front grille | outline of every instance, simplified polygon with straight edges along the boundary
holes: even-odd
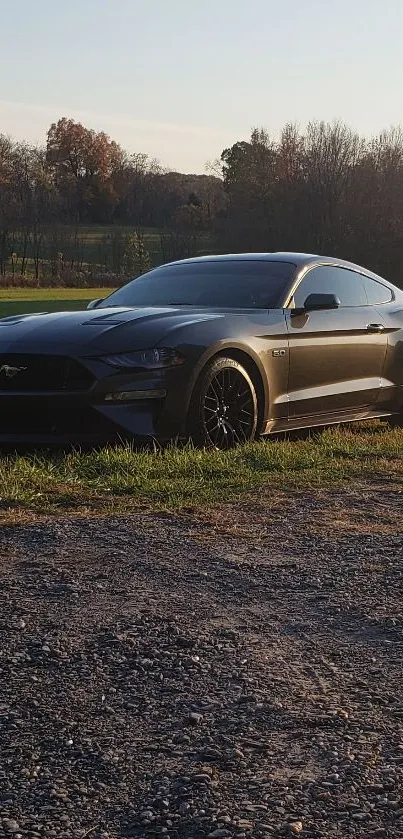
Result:
[[[92,374],[81,364],[74,359],[62,356],[25,354],[2,354],[0,358],[0,391],[23,392],[85,391],[89,389],[94,380]]]
[[[118,434],[116,426],[90,405],[83,404],[78,398],[70,397],[59,397],[55,396],[51,398],[41,397],[7,396],[0,396],[0,434],[15,435],[54,435],[108,437]]]

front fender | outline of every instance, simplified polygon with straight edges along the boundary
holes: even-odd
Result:
[[[258,353],[253,350],[250,346],[240,341],[226,339],[222,339],[206,349],[200,356],[196,364],[193,368],[186,393],[185,400],[186,414],[187,414],[195,385],[201,373],[208,363],[214,358],[219,355],[224,356],[227,350],[229,355],[234,350],[248,357],[258,370],[263,384],[264,396],[263,416],[265,420],[268,414],[269,398],[269,388],[267,376],[263,363]]]
[[[186,383],[181,393],[181,403],[180,410],[187,414],[194,387],[201,372],[209,361],[218,355],[239,353],[247,358],[250,366],[255,367],[261,378],[264,396],[262,415],[263,420],[287,418],[288,412],[287,394],[289,357],[288,346],[288,336],[284,311],[285,310],[257,310],[252,312],[215,317],[202,322],[177,325],[166,334],[160,343],[171,346],[181,352],[186,360]]]

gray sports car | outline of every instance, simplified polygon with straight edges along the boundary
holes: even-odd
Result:
[[[318,425],[382,416],[400,422],[403,411],[403,291],[370,271],[338,259],[295,253],[217,255],[191,259],[160,266],[125,285],[107,298],[91,302],[87,311],[19,315],[0,320],[0,441],[7,443],[57,444],[97,442],[122,439],[165,441],[191,437],[196,444],[224,448],[253,439],[259,435]]]

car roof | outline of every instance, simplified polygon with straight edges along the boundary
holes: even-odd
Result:
[[[244,253],[231,253],[225,254],[207,255],[180,260],[169,264],[175,264],[224,261],[287,261],[298,265],[307,263],[318,258],[317,255],[293,252],[248,252]]]
[[[309,265],[316,264],[320,265],[327,264],[348,268],[359,272],[388,284],[395,288],[393,284],[378,275],[369,269],[354,263],[339,258],[307,253],[278,251],[277,252],[218,254],[216,255],[208,255],[180,260],[169,263],[172,265],[178,264],[210,262],[235,261],[282,261],[292,263],[299,269]]]

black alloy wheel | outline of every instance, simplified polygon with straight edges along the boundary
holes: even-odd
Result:
[[[228,449],[255,439],[258,419],[258,407],[256,391],[252,379],[239,362],[229,358],[220,357],[213,360],[202,373],[194,392],[190,414],[190,436],[196,444],[219,449]]]

